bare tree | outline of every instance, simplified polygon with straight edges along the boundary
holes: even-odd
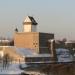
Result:
[[[10,62],[10,58],[9,54],[5,54],[3,58],[3,68],[8,68]]]

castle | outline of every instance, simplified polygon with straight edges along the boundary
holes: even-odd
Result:
[[[52,42],[54,41],[50,41],[54,39],[54,34],[50,33],[45,33],[37,32],[37,24],[38,24],[33,17],[29,16],[27,16],[24,21],[23,24],[23,30],[24,28],[23,32],[15,32],[14,37],[14,45],[18,48],[26,48],[34,52],[35,53],[37,53],[32,57],[33,56],[27,57],[27,60],[31,60],[32,61],[33,59],[33,62],[35,58],[36,59],[40,61],[43,59],[45,63],[45,61],[50,61],[51,59],[49,58],[54,58],[52,59],[56,58],[56,56],[54,48],[52,48],[54,44],[52,46]]]
[[[36,62],[50,62],[52,59],[52,61],[56,60],[56,55],[54,43],[54,34],[50,33],[47,33],[37,32],[37,24],[38,24],[33,17],[29,16],[27,16],[24,21],[23,24],[23,32],[18,32],[18,30],[17,28],[14,34],[14,46],[10,47],[12,46],[1,46],[2,48],[0,51],[0,55],[1,53],[3,57],[4,54],[9,54],[10,57],[13,58],[14,61],[18,62],[22,61],[23,62],[31,62],[29,61]]]
[[[19,64],[23,63],[25,66],[25,64],[29,66],[27,67],[25,67],[23,66],[25,70],[27,69],[26,73],[32,75],[30,74],[37,75],[43,75],[41,74],[43,73],[39,74],[40,73],[40,69],[42,73],[46,72],[48,74],[55,73],[52,75],[57,75],[55,74],[61,75],[59,74],[66,75],[71,75],[71,73],[75,70],[73,70],[75,67],[75,65],[71,63],[69,64],[61,64],[63,63],[70,62],[74,61],[72,60],[72,56],[69,52],[69,50],[64,48],[65,46],[64,47],[65,42],[64,44],[62,44],[63,42],[58,41],[55,47],[55,45],[54,34],[50,33],[47,33],[37,32],[37,24],[38,24],[33,17],[29,16],[27,16],[24,21],[23,24],[23,32],[18,32],[18,31],[17,27],[15,30],[14,37],[14,46],[12,40],[11,42],[7,40],[1,40],[1,43],[0,44],[2,44],[2,46],[0,46],[0,58],[4,57],[4,56],[8,55],[8,56],[10,60],[10,62],[15,63],[19,63]],[[68,44],[72,44],[70,43],[66,43],[66,46]],[[62,45],[62,49],[60,49],[60,48]],[[11,46],[9,45],[7,44],[11,44]],[[55,48],[59,48],[59,49],[57,49]],[[75,45],[74,43],[73,45]],[[6,46],[3,46],[4,45]],[[56,52],[57,51],[59,52]],[[21,68],[22,70],[22,67]]]

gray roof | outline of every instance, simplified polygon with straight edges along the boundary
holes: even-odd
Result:
[[[32,24],[37,25],[37,23],[33,17],[32,16],[28,16],[30,19],[32,23]]]
[[[28,57],[26,56],[33,56],[37,54],[35,53],[34,50],[27,48],[19,48],[15,47],[16,52],[21,55],[24,56]]]
[[[37,54],[36,51],[35,53],[33,49],[25,48],[18,48],[14,47],[16,48],[16,52],[21,55],[27,57],[50,57],[50,54]]]
[[[56,52],[58,61],[55,62],[72,62],[73,61],[73,57],[69,51],[68,49],[58,48],[60,49],[56,49]],[[25,57],[51,57],[50,54],[38,54],[35,52],[34,51],[34,50],[26,48],[18,48],[14,47],[16,48],[16,52],[21,55]]]

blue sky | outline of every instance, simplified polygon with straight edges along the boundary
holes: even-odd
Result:
[[[75,0],[0,0],[0,34],[1,34],[0,36],[4,36],[8,37],[9,36],[13,37],[14,30],[16,27],[20,30],[18,31],[23,31],[23,24],[22,26],[23,21],[27,15],[33,16],[36,20],[38,23],[38,31],[43,32],[53,33],[55,34],[55,38],[57,39],[61,38],[59,39],[66,38],[71,39],[75,39]]]

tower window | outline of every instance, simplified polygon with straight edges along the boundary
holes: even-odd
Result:
[[[37,44],[39,43],[33,43],[34,46],[37,47]]]

